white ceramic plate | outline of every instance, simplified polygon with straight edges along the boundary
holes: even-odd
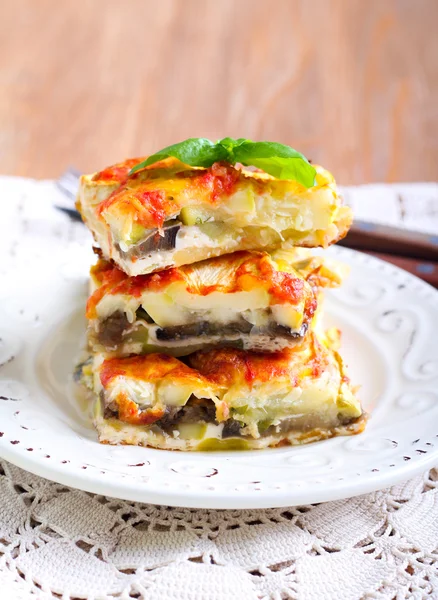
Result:
[[[0,456],[25,469],[64,484],[97,493],[132,500],[189,507],[256,508],[296,505],[343,498],[379,489],[408,478],[438,462],[438,293],[420,280],[388,264],[362,254],[340,248],[332,248],[329,253],[350,264],[353,272],[341,289],[327,295],[327,323],[339,326],[343,332],[343,349],[353,382],[361,385],[360,397],[371,417],[366,432],[358,436],[338,438],[306,446],[257,451],[210,453],[182,453],[133,447],[115,447],[99,445],[94,431],[72,396],[69,382],[76,355],[83,339],[87,268],[92,260],[88,235],[80,225],[71,225],[61,219],[50,226],[36,214],[23,226],[5,232],[1,241],[10,258],[2,273],[0,327]]]

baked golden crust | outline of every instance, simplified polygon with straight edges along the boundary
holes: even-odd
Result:
[[[191,451],[216,451],[259,450],[278,447],[302,445],[329,439],[334,437],[356,435],[363,432],[367,423],[367,416],[365,413],[350,423],[331,428],[317,427],[311,428],[306,431],[290,431],[286,433],[274,433],[256,438],[247,437],[243,438],[230,437],[226,439],[210,434],[208,429],[203,439],[189,438],[174,438],[147,427],[141,428],[137,426],[126,424],[123,428],[119,427],[118,422],[112,419],[104,419],[100,416],[96,417],[95,424],[101,444],[116,445],[133,445],[166,450]]]

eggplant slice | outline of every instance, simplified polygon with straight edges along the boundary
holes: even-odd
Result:
[[[120,254],[123,259],[129,259],[141,257],[147,254],[162,251],[172,250],[175,248],[177,235],[182,225],[183,224],[175,219],[165,223],[162,230],[155,229],[150,231],[146,237],[138,243],[133,246],[126,251],[122,250],[119,244],[115,245]]]
[[[308,328],[308,323],[303,324],[299,331],[272,322],[265,327],[256,327],[243,319],[237,322],[224,324],[205,321],[197,322],[185,325],[172,326],[161,328],[152,322],[149,316],[142,308],[136,313],[142,316],[131,324],[123,311],[117,311],[102,321],[98,321],[96,332],[89,332],[90,347],[95,350],[117,351],[117,355],[127,355],[131,353],[130,344],[139,342],[150,347],[156,352],[171,352],[176,351],[176,355],[182,356],[193,351],[195,346],[211,347],[215,345],[260,351],[275,351],[302,341]]]

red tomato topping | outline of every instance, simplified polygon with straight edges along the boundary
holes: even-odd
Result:
[[[128,159],[121,163],[110,166],[95,174],[92,179],[94,181],[124,181],[128,175],[129,171],[138,163],[142,162],[143,158],[131,158],[133,159]]]
[[[213,202],[216,202],[225,196],[231,195],[240,176],[240,172],[236,169],[226,163],[214,163],[204,174],[199,177],[198,181],[198,185],[211,189],[211,198]]]
[[[151,191],[145,191],[135,195],[135,196],[142,204],[145,210],[143,211],[139,211],[137,215],[137,221],[146,228],[150,227],[151,223],[158,228],[162,227],[166,219],[165,200],[165,194],[161,191],[153,190]]]

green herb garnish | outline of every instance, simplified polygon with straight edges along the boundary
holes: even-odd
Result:
[[[225,161],[231,164],[241,163],[246,166],[254,166],[279,179],[288,179],[297,181],[306,187],[313,187],[316,171],[303,155],[290,147],[276,142],[253,142],[244,138],[234,139],[228,137],[222,139],[215,143],[205,138],[191,138],[179,143],[169,146],[154,154],[144,161],[131,168],[130,174],[166,158],[173,157],[187,165],[207,168],[216,162]]]

